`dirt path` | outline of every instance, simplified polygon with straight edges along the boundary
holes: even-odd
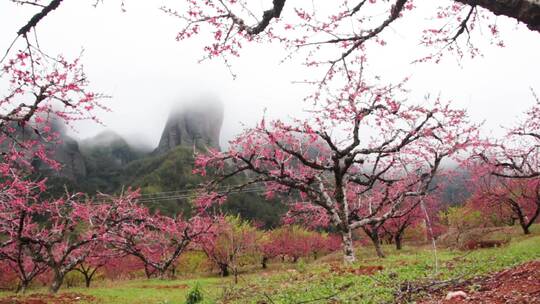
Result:
[[[94,302],[95,298],[87,295],[75,293],[61,293],[56,295],[44,294],[32,294],[25,296],[13,296],[0,299],[0,304],[63,304],[68,304],[80,302],[85,300],[85,303]]]
[[[519,266],[496,273],[488,277],[483,278],[475,282],[476,287],[474,291],[470,292],[472,286],[468,285],[452,287],[448,292],[453,292],[462,291],[466,293],[466,297],[460,296],[456,296],[451,299],[445,299],[448,295],[436,295],[432,298],[422,303],[427,304],[441,303],[446,304],[476,303],[503,304],[540,304],[540,261],[533,261]]]

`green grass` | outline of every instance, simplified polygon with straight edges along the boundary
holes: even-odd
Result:
[[[194,285],[199,284],[204,296],[204,303],[255,303],[259,302],[272,303],[326,303],[333,299],[338,303],[378,303],[392,301],[394,292],[400,284],[425,280],[443,280],[453,278],[469,278],[494,272],[532,260],[540,259],[540,228],[537,224],[531,236],[516,236],[509,245],[501,248],[485,249],[469,252],[445,250],[439,250],[437,256],[439,269],[435,268],[434,252],[428,247],[406,247],[399,253],[389,246],[384,248],[389,257],[382,259],[375,259],[372,247],[359,248],[357,253],[359,260],[352,268],[377,265],[384,266],[383,270],[371,276],[354,274],[347,272],[340,274],[333,272],[328,261],[339,259],[338,255],[323,258],[319,261],[297,265],[288,264],[288,269],[279,263],[266,272],[256,271],[241,275],[239,284],[235,285],[230,278],[225,279],[217,277],[202,277],[197,279],[165,280],[139,280],[112,282],[96,282],[92,288],[65,288],[60,292],[70,292],[81,293],[93,296],[101,303],[184,303],[187,294]],[[30,290],[29,293],[46,292],[43,290]],[[0,298],[11,294],[0,293]]]
[[[429,250],[416,250],[409,248],[400,253],[392,252],[388,258],[381,260],[371,259],[359,261],[353,268],[369,265],[383,265],[384,270],[372,276],[361,276],[354,274],[345,274],[337,275],[329,270],[328,265],[323,264],[317,265],[305,273],[288,272],[268,277],[258,277],[251,279],[247,289],[243,286],[238,286],[239,296],[235,301],[239,303],[254,303],[269,296],[274,303],[296,303],[329,297],[335,294],[334,298],[341,303],[378,303],[392,301],[393,293],[400,284],[407,282],[423,280],[444,280],[452,278],[470,278],[476,276],[498,271],[504,268],[514,266],[535,259],[540,259],[540,236],[522,238],[506,247],[500,248],[478,250],[470,253],[458,251],[438,251],[438,271],[436,271],[433,252]],[[266,289],[267,295],[260,293]]]
[[[184,303],[188,292],[193,287],[198,283],[203,291],[206,299],[216,298],[218,295],[213,293],[221,282],[220,278],[206,278],[195,280],[176,280],[172,281],[155,279],[149,280],[136,280],[124,282],[116,282],[109,286],[100,286],[88,289],[84,288],[72,288],[66,291],[88,294],[100,299],[104,303],[162,303]],[[203,303],[213,303],[206,301]],[[171,288],[163,288],[168,286]]]
[[[76,293],[94,296],[99,303],[137,304],[148,303],[184,303],[189,290],[198,283],[203,292],[205,300],[203,303],[216,303],[212,299],[218,298],[220,294],[216,294],[220,286],[224,283],[222,279],[213,277],[194,280],[173,280],[145,279],[125,281],[107,282],[98,282],[91,288],[78,287],[74,288],[64,288],[58,293]],[[30,295],[38,293],[47,293],[45,288],[38,289],[27,291]],[[5,292],[0,294],[0,299],[13,294]]]

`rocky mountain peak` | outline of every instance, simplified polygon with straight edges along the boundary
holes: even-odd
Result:
[[[160,154],[165,153],[177,146],[191,146],[219,148],[219,140],[224,114],[223,104],[216,99],[206,98],[208,99],[200,99],[184,104],[171,112],[161,136],[159,144],[154,153]]]

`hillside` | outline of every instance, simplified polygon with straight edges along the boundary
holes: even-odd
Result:
[[[178,109],[172,110],[163,130],[159,144],[152,152],[146,152],[131,145],[118,134],[111,131],[105,131],[91,138],[78,142],[64,133],[61,144],[51,147],[58,160],[63,166],[62,170],[56,172],[40,165],[38,174],[48,176],[48,196],[55,197],[63,195],[67,189],[71,191],[79,191],[93,195],[100,193],[116,194],[127,188],[140,188],[144,199],[142,201],[153,209],[168,214],[189,213],[192,194],[189,190],[194,189],[203,181],[202,177],[192,174],[195,151],[203,152],[209,147],[219,149],[219,138],[223,117],[223,106],[217,101],[199,101],[185,104]],[[268,227],[274,227],[280,223],[280,219],[285,210],[285,206],[277,201],[269,202],[257,193],[234,194],[225,204],[214,211],[232,214],[239,214],[244,218],[259,222]],[[183,194],[163,199],[163,192],[179,191]],[[230,183],[240,183],[239,177]],[[161,198],[155,200],[156,195]]]

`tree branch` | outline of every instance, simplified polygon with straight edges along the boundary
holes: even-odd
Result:
[[[454,0],[464,4],[473,6],[476,5],[488,10],[497,15],[503,15],[517,20],[526,24],[529,29],[540,33],[540,1],[536,0]]]
[[[28,22],[27,24],[22,27],[21,28],[17,33],[18,36],[24,36],[34,27],[46,16],[52,11],[58,8],[61,3],[64,0],[53,0],[38,13],[33,16]]]

